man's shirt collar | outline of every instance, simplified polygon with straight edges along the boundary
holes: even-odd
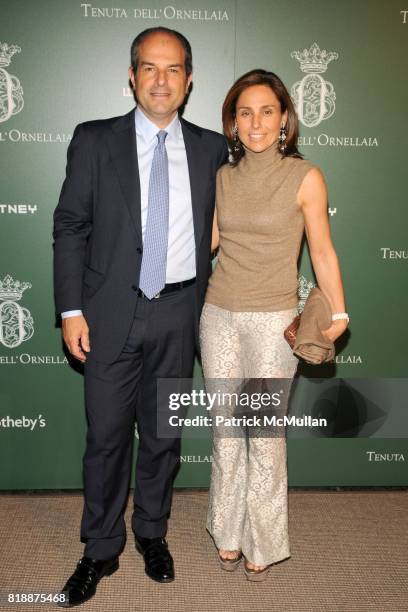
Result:
[[[152,143],[155,139],[157,134],[160,130],[143,112],[137,105],[135,112],[135,124],[136,134],[143,139],[143,140],[147,145]],[[177,113],[172,120],[164,129],[168,134],[166,140],[177,140],[182,138],[182,132],[180,120]]]

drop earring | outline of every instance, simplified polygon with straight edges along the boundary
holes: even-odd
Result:
[[[278,140],[279,145],[279,149],[282,154],[284,154],[286,149],[287,128],[285,124],[283,122],[280,129],[279,139]]]
[[[233,133],[233,149],[235,153],[239,153],[241,149],[242,145],[239,139],[238,134],[238,130],[237,123],[234,124]]]

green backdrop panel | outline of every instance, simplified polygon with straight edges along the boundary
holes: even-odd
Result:
[[[380,416],[377,425],[363,437],[288,437],[289,483],[294,486],[408,485],[405,383],[407,377],[405,308],[408,264],[405,147],[407,90],[408,14],[398,0],[347,1],[241,0],[171,2],[127,0],[82,3],[63,0],[16,1],[1,9],[0,36],[0,365],[0,489],[73,488],[82,487],[81,464],[86,430],[81,373],[69,366],[55,323],[52,284],[52,216],[64,176],[66,150],[75,125],[86,120],[124,114],[135,105],[127,81],[130,42],[142,29],[160,24],[180,30],[192,41],[194,62],[194,87],[184,116],[194,122],[221,132],[221,106],[226,93],[236,77],[257,66],[276,71],[291,90],[301,121],[300,147],[305,156],[322,169],[328,183],[331,227],[342,268],[349,312],[352,318],[349,336],[341,343],[334,370],[304,370],[303,375],[368,381],[359,400],[360,417],[375,408]],[[210,434],[201,440],[184,438],[177,486],[208,486],[211,461]],[[310,411],[319,406],[319,396],[306,388],[293,399],[292,411]],[[344,425],[357,408],[343,393],[333,400]],[[313,277],[306,246],[301,257],[301,288],[308,287]],[[196,382],[202,375],[197,363]]]

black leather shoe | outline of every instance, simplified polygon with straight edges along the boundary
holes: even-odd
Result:
[[[139,553],[143,555],[145,563],[145,573],[152,579],[158,582],[163,583],[173,582],[174,578],[174,563],[168,548],[167,541],[163,538],[144,538],[137,536],[135,538],[136,548]]]
[[[95,595],[97,585],[102,577],[112,575],[119,567],[119,563],[118,558],[107,560],[95,560],[84,556],[78,563],[75,571],[68,580],[62,592],[65,596],[65,601],[58,603],[59,607],[70,607],[81,604]]]

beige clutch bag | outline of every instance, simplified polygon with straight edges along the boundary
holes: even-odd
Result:
[[[320,331],[329,328],[332,322],[332,316],[330,304],[319,288],[313,288],[307,298],[303,312],[295,318],[289,326],[284,330],[284,335],[296,356],[304,359],[307,363],[316,365],[328,362],[333,361],[335,356],[335,350],[334,343],[327,339]]]

